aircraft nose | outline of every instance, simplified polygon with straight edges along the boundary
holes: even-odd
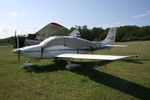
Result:
[[[18,49],[16,49],[11,52],[15,53],[22,52],[22,50]]]

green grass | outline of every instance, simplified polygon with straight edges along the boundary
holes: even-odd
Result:
[[[82,65],[82,67],[77,69],[73,71],[69,71],[65,69],[66,62],[62,60],[58,61],[46,60],[32,60],[32,62],[39,65],[37,68],[26,69],[22,68],[22,64],[29,58],[22,56],[20,62],[17,61],[17,55],[10,52],[13,50],[12,46],[0,46],[0,100],[36,100],[34,99],[41,100],[55,100],[59,99],[64,100],[138,100],[136,99],[150,100],[150,41],[143,41],[139,42],[134,42],[118,43],[129,46],[124,48],[117,47],[110,50],[99,50],[93,53],[98,54],[122,55],[135,54],[139,54],[142,56],[139,58],[130,58],[121,60],[113,61],[85,60],[72,60],[73,62],[78,63]],[[104,68],[103,66],[105,63],[109,63],[108,68]]]

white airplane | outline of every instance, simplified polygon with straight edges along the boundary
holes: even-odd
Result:
[[[31,58],[42,59],[57,59],[55,58],[67,59],[67,63],[68,63],[66,67],[68,69],[73,69],[78,66],[81,66],[78,64],[72,64],[69,59],[92,59],[109,60],[114,60],[131,57],[137,57],[137,55],[118,56],[108,55],[102,55],[88,54],[86,53],[92,52],[98,49],[103,49],[111,47],[125,47],[122,45],[113,45],[114,42],[115,44],[116,30],[118,28],[114,27],[109,30],[108,34],[104,40],[102,41],[97,42],[93,41],[89,41],[84,39],[78,38],[78,35],[80,35],[79,31],[76,30],[71,33],[70,36],[56,36],[50,37],[41,42],[40,44],[36,45],[28,46],[21,48],[16,49],[11,52],[22,54]]]

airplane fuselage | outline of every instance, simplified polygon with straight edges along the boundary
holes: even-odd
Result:
[[[83,39],[79,38],[75,38],[68,36],[56,36],[48,38],[39,44],[38,45],[34,45],[25,47],[19,49],[23,55],[30,56],[28,57],[34,58],[41,59],[39,58],[45,59],[50,58],[48,59],[54,58],[55,55],[66,53],[79,54],[85,54],[91,52],[95,51],[93,50],[101,49],[105,47],[101,42],[96,42],[90,41]]]

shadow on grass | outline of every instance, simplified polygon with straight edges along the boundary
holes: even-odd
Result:
[[[125,59],[121,60],[118,61],[122,61],[132,63],[140,64],[144,64],[143,61],[150,61],[150,59]]]
[[[98,83],[108,86],[112,88],[120,91],[135,97],[139,98],[143,100],[150,100],[150,89],[143,86],[139,84],[131,82],[130,81],[119,78],[110,74],[109,74],[102,72],[99,71],[94,69],[95,68],[92,68],[90,64],[86,63],[80,63],[84,66],[78,70],[72,72],[76,72],[75,73],[89,77],[90,79]],[[103,67],[103,64],[107,63],[111,63],[109,62],[107,62],[103,61],[102,64]],[[135,63],[134,59],[129,61]]]
[[[77,62],[83,66],[83,67],[77,69],[72,71],[74,73],[82,75],[89,77],[89,79],[90,79],[100,84],[102,84],[114,89],[118,90],[129,95],[133,96],[137,98],[139,98],[143,100],[150,100],[150,89],[143,86],[139,84],[131,82],[130,81],[119,78],[110,74],[104,73],[106,72],[101,72],[97,70],[96,71],[93,67],[97,65],[102,66],[106,63],[112,63],[109,61],[96,61],[92,62]],[[39,73],[44,72],[48,72],[61,70],[65,70],[66,62],[64,61],[59,61],[55,64],[42,66],[40,66],[36,68],[34,68],[34,73],[35,72]],[[33,69],[29,70],[32,71]],[[133,60],[129,61],[132,62],[132,61]],[[133,62],[134,64],[134,61]]]
[[[57,62],[56,60],[54,64],[50,64],[39,66],[33,66],[24,68],[26,69],[26,72],[33,72],[38,73],[51,72],[61,70],[65,70],[65,68],[66,64],[67,64],[65,60],[58,60]]]

